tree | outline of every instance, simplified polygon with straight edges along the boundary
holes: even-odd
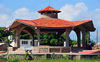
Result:
[[[13,31],[9,32],[3,31],[7,28],[3,27],[0,27],[0,42],[2,42],[6,39],[8,39],[6,38],[10,35],[13,35]]]
[[[88,30],[86,33],[86,40],[87,44],[89,41],[93,44],[95,45],[95,42],[94,41],[90,39],[90,32]]]
[[[57,44],[58,40],[56,39],[52,39],[51,38],[50,43],[52,46],[57,46]]]
[[[44,33],[46,34],[41,34],[40,38],[41,38],[40,44],[45,45],[47,45],[48,41],[48,34]]]
[[[27,33],[23,31],[22,31],[20,35],[20,39],[32,39],[32,37]]]

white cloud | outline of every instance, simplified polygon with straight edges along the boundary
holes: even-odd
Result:
[[[17,9],[17,10],[13,12],[13,18],[16,19],[16,18],[19,19],[26,19],[30,20],[35,19],[39,17],[39,14],[36,12],[32,12],[28,10],[30,9],[24,8],[19,8],[21,9]]]
[[[6,14],[4,13],[8,14],[8,12],[10,12],[9,8],[5,8],[4,6],[0,4],[0,14]]]
[[[24,19],[31,20],[35,19],[39,17],[39,14],[37,12],[29,11],[29,9],[27,8],[20,8],[12,12],[9,11],[7,7],[6,9],[3,5],[0,5],[0,26],[6,26],[6,27],[10,25],[15,19]]]
[[[59,18],[72,21],[79,20],[86,20],[90,19],[93,20],[94,25],[96,28],[97,30],[98,28],[98,32],[100,32],[100,8],[95,9],[91,11],[89,11],[87,5],[86,7],[85,3],[79,2],[81,3],[76,3],[78,4],[72,5],[68,4],[64,6],[59,10],[63,11],[59,14]],[[91,37],[93,41],[94,40],[96,39],[94,35],[96,34],[96,30],[94,33],[91,33]],[[100,33],[99,36],[100,37]],[[100,42],[100,38],[99,39]]]
[[[64,19],[70,20],[74,20],[74,18],[78,16],[81,12],[86,12],[88,9],[84,3],[77,3],[76,5],[72,5],[68,4],[64,6],[59,10],[63,11],[59,14],[59,18]]]
[[[9,24],[10,23],[9,16],[5,14],[0,14],[0,26],[5,26]]]
[[[59,10],[63,11],[59,14],[59,18],[73,21],[77,20],[81,20],[92,19],[94,23],[96,26],[96,27],[100,27],[100,23],[99,25],[100,21],[99,22],[100,18],[100,8],[98,8],[92,11],[89,11],[87,6],[83,3],[81,2],[82,3],[78,3],[74,5],[72,5],[68,4],[64,6]]]

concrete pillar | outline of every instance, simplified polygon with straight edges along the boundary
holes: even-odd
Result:
[[[38,38],[38,46],[40,46],[40,30],[38,29],[34,30],[36,31]]]
[[[73,58],[73,60],[80,60],[81,59],[81,55],[74,55]]]
[[[69,47],[69,34],[71,31],[70,27],[69,29],[68,27],[66,30],[66,47]]]
[[[75,31],[77,35],[77,37],[78,47],[81,47],[81,41],[80,37],[81,39],[80,31]]]
[[[86,42],[87,44],[90,40],[90,32],[88,30],[86,33]]]
[[[20,47],[20,35],[18,29],[16,29],[15,33],[14,31],[15,39],[15,43],[14,47]]]
[[[18,47],[16,48],[20,47],[20,34],[21,32],[26,26],[22,24],[23,25],[18,25],[20,26],[16,27],[14,32],[15,42],[14,47]]]
[[[14,39],[15,37],[14,43],[14,47],[17,47],[16,35],[16,29],[14,32]]]
[[[86,47],[86,31],[82,31],[82,46],[85,47]]]

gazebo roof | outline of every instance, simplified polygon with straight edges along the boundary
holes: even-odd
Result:
[[[53,11],[58,13],[61,12],[61,11],[50,6],[47,7],[38,11],[40,13],[49,11],[53,12]]]
[[[46,19],[48,18],[44,19],[46,18],[39,18],[41,19],[31,20],[26,20],[16,19],[16,21],[9,27],[12,28],[13,28],[21,24],[24,24],[29,26],[36,27],[37,26],[38,27],[51,28],[61,28],[74,27],[79,27],[80,25],[84,25],[86,29],[87,28],[90,28],[88,30],[94,31],[95,29],[93,25],[92,20],[88,20],[78,21],[71,21],[59,19],[51,18]]]

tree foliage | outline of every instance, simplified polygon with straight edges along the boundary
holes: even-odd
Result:
[[[56,39],[52,39],[51,38],[50,43],[52,46],[57,46],[58,40]]]
[[[12,30],[11,32],[9,32],[4,31],[5,29],[5,27],[0,27],[0,42],[3,42],[8,36],[13,34]]]
[[[32,37],[28,34],[26,32],[22,31],[20,35],[20,39],[32,39]]]

